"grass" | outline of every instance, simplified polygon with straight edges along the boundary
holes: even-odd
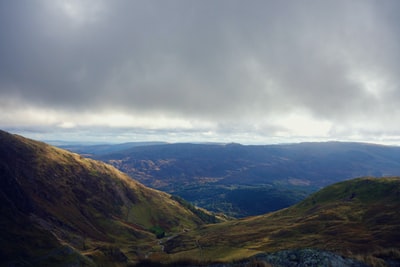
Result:
[[[330,186],[312,195],[297,205],[269,214],[208,225],[198,216],[167,194],[147,188],[110,166],[93,160],[85,159],[75,154],[21,137],[0,133],[0,171],[3,177],[0,198],[3,204],[0,228],[3,233],[0,238],[0,255],[2,259],[33,259],[36,255],[43,259],[53,251],[67,246],[73,249],[70,255],[57,254],[51,260],[58,261],[63,257],[69,261],[81,259],[96,263],[118,266],[129,264],[145,259],[171,263],[189,260],[193,262],[229,262],[252,256],[260,252],[271,252],[294,248],[317,248],[360,259],[373,266],[380,266],[387,259],[399,260],[400,229],[400,178],[366,178],[350,180]],[[154,225],[162,228],[167,235],[161,243],[150,230]]]
[[[285,249],[311,247],[331,251],[345,256],[356,257],[363,257],[363,261],[371,263],[375,259],[377,264],[383,259],[377,251],[385,251],[400,247],[400,215],[397,211],[400,207],[400,178],[392,178],[376,179],[370,178],[363,178],[336,184],[318,192],[297,205],[280,211],[261,216],[246,218],[241,220],[225,222],[217,225],[213,225],[180,235],[175,242],[184,244],[191,250],[184,251],[171,247],[171,253],[183,254],[187,257],[192,257],[196,259],[228,261],[234,259],[239,255],[246,257],[260,251],[273,252]],[[201,257],[198,249],[193,249],[197,243],[203,247]],[[386,258],[393,258],[397,253],[397,249]]]
[[[4,234],[14,228],[10,235],[2,234],[0,238],[0,248],[2,259],[18,257],[19,253],[33,255],[45,255],[53,249],[66,245],[97,263],[113,259],[124,254],[128,256],[127,262],[133,263],[148,254],[161,252],[161,247],[156,237],[149,229],[154,226],[159,226],[169,235],[188,229],[192,229],[204,223],[198,216],[165,193],[145,187],[109,165],[96,161],[38,142],[18,136],[0,132],[0,165],[1,183],[0,200],[8,206],[2,205],[2,215],[8,215],[0,219],[0,228]],[[42,239],[44,246],[36,246]],[[15,225],[15,220],[23,222]],[[13,244],[9,250],[9,243]]]

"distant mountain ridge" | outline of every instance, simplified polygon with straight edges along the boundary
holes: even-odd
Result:
[[[160,145],[168,143],[163,142],[130,142],[118,144],[96,144],[88,145],[83,142],[77,142],[73,143],[58,141],[52,142],[47,142],[63,149],[75,152],[75,153],[84,154],[90,157],[101,154],[107,154],[119,151],[124,150],[130,149],[134,147],[143,146]]]
[[[100,153],[92,155],[92,157],[109,163],[148,186],[167,192],[178,195],[197,205],[216,212],[223,212],[233,216],[242,217],[260,214],[280,209],[294,204],[305,198],[308,194],[333,183],[356,177],[369,176],[379,177],[400,175],[400,147],[378,145],[363,143],[333,142],[323,142],[319,143],[310,143],[267,145],[215,144],[166,144],[147,146],[139,146],[126,149],[116,150],[112,153]]]

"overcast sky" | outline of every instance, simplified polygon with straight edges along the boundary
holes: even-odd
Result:
[[[254,143],[265,143],[334,140],[400,144],[400,0],[326,0],[259,0],[242,1],[228,0],[164,0],[154,1],[106,0],[2,0],[0,4],[0,129],[42,140],[53,139],[115,142],[157,140],[174,142],[189,141],[212,141]]]

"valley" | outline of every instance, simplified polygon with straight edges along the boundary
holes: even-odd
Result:
[[[400,262],[400,216],[397,212],[400,208],[400,180],[398,176],[377,178],[369,177],[350,179],[332,178],[332,184],[326,186],[319,180],[299,176],[277,183],[278,179],[269,179],[270,183],[248,184],[237,182],[226,186],[226,166],[245,167],[222,159],[222,154],[214,157],[209,170],[192,168],[188,172],[197,174],[209,172],[219,159],[225,162],[225,169],[216,170],[216,175],[205,184],[203,191],[207,192],[209,184],[218,183],[238,194],[232,196],[238,203],[244,202],[243,209],[258,197],[249,192],[257,192],[265,198],[269,197],[272,184],[290,196],[290,186],[315,186],[315,191],[296,203],[275,211],[237,219],[221,214],[215,214],[199,207],[177,195],[172,195],[146,186],[108,164],[37,141],[0,131],[0,199],[1,203],[0,234],[0,266],[226,266],[230,267],[239,266],[398,266]],[[360,161],[353,153],[354,160],[343,167],[342,173],[351,171],[346,166],[360,166],[359,171],[370,171],[388,174],[395,171],[397,155],[394,147],[389,154],[384,147],[372,146],[374,153],[365,148]],[[183,150],[187,157],[192,154],[193,166],[200,166],[199,159],[187,150]],[[157,144],[134,149],[159,149]],[[202,154],[203,162],[211,155]],[[188,176],[182,175],[182,181],[189,180]],[[215,182],[214,177],[225,177]],[[177,156],[175,162],[184,161]],[[235,149],[247,149],[241,145]],[[369,161],[364,157],[369,153]],[[337,161],[345,162],[343,157]]]
[[[400,0],[249,0],[0,0],[0,267],[400,267]]]
[[[145,144],[128,143],[124,144],[103,146],[64,146],[63,148],[103,161],[112,165],[147,186],[177,195],[198,206],[214,212],[226,214],[230,216],[240,218],[262,214],[291,206],[306,198],[310,194],[330,184],[357,177],[368,176],[380,177],[400,175],[400,147],[358,143],[334,142],[264,145],[216,144],[159,144],[154,142]]]

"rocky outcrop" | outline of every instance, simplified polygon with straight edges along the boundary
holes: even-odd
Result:
[[[168,267],[172,266],[189,267],[272,267],[324,267],[328,266],[333,267],[368,267],[368,265],[356,260],[350,258],[346,258],[334,253],[316,249],[296,249],[294,250],[285,250],[273,253],[264,253],[256,255],[248,259],[231,263],[199,264],[193,264],[186,262],[180,262],[169,264],[164,264],[149,262],[142,262],[135,267],[149,266],[156,267]]]
[[[265,254],[260,254],[253,257],[257,262],[265,262],[270,264],[273,266],[298,267],[330,266],[335,267],[367,267],[364,263],[349,258],[345,258],[339,255],[335,254],[331,252],[313,249],[300,249],[298,250],[286,250],[273,253]]]

